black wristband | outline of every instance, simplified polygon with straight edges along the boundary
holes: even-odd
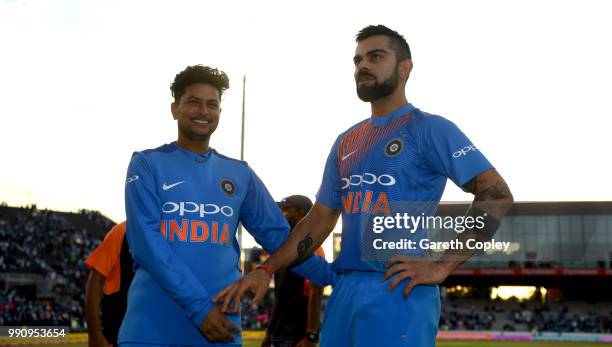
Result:
[[[467,212],[465,216],[472,216],[476,221],[481,220],[482,222],[482,227],[475,227],[471,229],[476,233],[476,238],[480,241],[487,241],[491,239],[499,228],[501,223],[493,216],[489,213],[477,207],[471,206]],[[477,225],[480,223],[476,223]]]

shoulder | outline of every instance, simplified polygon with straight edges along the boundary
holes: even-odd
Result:
[[[337,139],[337,142],[340,141],[353,132],[356,131],[367,124],[369,118],[367,118],[357,123],[350,127],[339,135]]]
[[[250,187],[254,183],[258,183],[259,180],[253,169],[249,166],[247,162],[242,160],[236,159],[222,154],[213,149],[210,149],[213,151],[212,155],[215,161],[215,166],[218,170],[218,175],[224,179],[228,179],[239,185],[244,184]]]
[[[235,165],[239,167],[243,167],[247,168],[249,167],[247,162],[242,160],[237,159],[224,155],[213,149],[211,149],[216,157],[222,161],[226,162],[226,163],[231,165]]]
[[[103,243],[104,242],[118,243],[121,244],[125,235],[126,229],[126,222],[124,221],[118,224],[117,224],[106,233]]]
[[[131,163],[140,167],[148,167],[152,163],[158,162],[158,161],[162,162],[168,159],[168,155],[174,153],[176,150],[176,146],[172,146],[171,144],[165,144],[156,148],[146,149],[138,151],[133,151],[130,161]]]
[[[355,133],[359,131],[359,129],[360,129],[368,124],[368,119],[370,118],[366,118],[350,127],[338,135],[332,147],[333,150],[337,151],[341,143],[346,140],[350,139],[352,133],[354,137],[355,136],[354,132]]]
[[[137,180],[143,176],[150,176],[155,177],[161,168],[165,166],[170,161],[172,161],[173,154],[176,150],[176,147],[171,145],[166,144],[159,147],[151,149],[147,149],[139,151],[134,151],[129,161],[127,183]]]
[[[442,116],[425,112],[418,109],[414,109],[416,110],[412,114],[413,120],[416,128],[427,131],[444,131],[451,128],[456,128],[456,126],[453,122]]]
[[[176,147],[171,145],[172,144],[165,144],[155,148],[146,149],[138,151],[134,151],[132,155],[134,157],[139,156],[143,158],[144,159],[148,159],[154,157],[158,155],[161,155],[173,153],[176,149]]]
[[[87,265],[91,268],[94,268],[106,278],[110,272],[110,268],[108,266],[110,260],[111,264],[120,252],[125,234],[126,223],[125,221],[116,225],[107,232],[102,242],[92,253],[86,260]]]
[[[248,176],[252,174],[252,170],[246,161],[241,160],[237,159],[224,155],[213,149],[211,149],[212,155],[215,159],[215,165],[220,167],[222,172],[225,174],[230,174],[233,176],[237,174],[244,177]]]

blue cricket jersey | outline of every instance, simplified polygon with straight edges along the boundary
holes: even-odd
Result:
[[[286,220],[262,182],[245,162],[226,157],[211,149],[204,154],[190,152],[173,143],[154,149],[134,153],[128,169],[125,191],[127,223],[126,234],[135,263],[135,275],[128,296],[128,307],[119,335],[119,344],[211,345],[197,329],[214,305],[211,300],[222,289],[240,278],[241,272],[239,261],[240,249],[235,234],[240,222],[267,252],[272,253],[288,236],[290,228]],[[336,275],[323,258],[312,257],[292,270],[320,285],[333,284]],[[241,327],[239,314],[227,316],[237,327]],[[241,334],[234,334],[235,341],[226,345],[241,344]]]
[[[460,186],[493,166],[455,124],[440,116],[428,114],[408,104],[385,116],[368,118],[356,124],[337,138],[328,157],[321,185],[317,195],[317,201],[329,207],[342,210],[342,229],[341,252],[332,266],[338,271],[349,270],[386,272],[384,262],[363,258],[362,252],[365,224],[370,220],[363,215],[389,215],[394,203],[423,201],[431,203],[430,215],[437,209],[448,178]]]

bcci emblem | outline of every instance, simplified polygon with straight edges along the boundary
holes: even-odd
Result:
[[[227,195],[232,196],[235,194],[236,188],[234,182],[229,179],[223,179],[221,182],[221,188]]]
[[[402,151],[404,146],[403,142],[400,138],[396,138],[391,140],[385,145],[385,155],[389,157],[395,157],[399,155]]]

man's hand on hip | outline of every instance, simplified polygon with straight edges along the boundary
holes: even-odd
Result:
[[[416,285],[436,285],[442,283],[448,276],[450,272],[448,266],[441,262],[437,262],[426,259],[400,255],[392,258],[387,262],[388,271],[385,274],[383,280],[387,280],[397,273],[387,290],[391,291],[400,284],[401,280],[410,279],[403,292],[403,297],[407,298],[409,294]]]

